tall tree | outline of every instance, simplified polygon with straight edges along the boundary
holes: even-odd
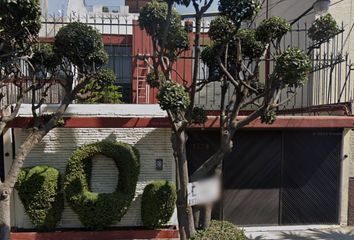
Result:
[[[183,86],[176,83],[176,79],[172,79],[172,73],[174,64],[182,53],[190,48],[187,30],[181,24],[181,18],[177,12],[173,9],[173,4],[181,4],[187,6],[190,4],[191,0],[168,0],[164,1],[152,0],[141,10],[139,20],[140,26],[151,36],[153,47],[152,65],[148,59],[146,59],[147,64],[151,67],[152,72],[148,77],[148,82],[151,86],[159,89],[157,97],[159,101],[161,108],[167,111],[172,127],[172,135],[171,139],[176,163],[177,181],[177,208],[178,214],[180,235],[181,239],[186,239],[191,237],[195,231],[193,215],[191,207],[187,203],[187,186],[189,182],[186,148],[187,135],[186,132],[188,126],[193,123],[203,121],[205,113],[202,109],[194,107],[194,97],[197,90],[197,81],[200,65],[199,59],[201,54],[200,43],[201,21],[203,15],[211,5],[214,0],[192,0],[193,5],[196,12],[196,30],[194,43],[196,59],[194,63],[193,82],[191,86],[188,86],[188,90]]]
[[[79,22],[71,23],[61,28],[55,37],[54,45],[39,43],[38,34],[41,26],[40,21],[40,9],[39,0],[28,0],[24,1],[10,0],[0,1],[0,88],[11,84],[17,87],[19,93],[15,102],[4,102],[8,94],[14,94],[14,92],[2,92],[0,96],[1,106],[0,130],[3,134],[6,129],[6,124],[17,116],[22,103],[25,97],[30,98],[32,106],[33,124],[30,133],[18,149],[9,171],[4,180],[0,182],[0,220],[1,240],[10,240],[10,197],[19,174],[27,156],[34,147],[53,129],[64,124],[63,115],[70,104],[76,99],[78,94],[86,93],[92,89],[90,83],[95,81],[95,86],[101,82],[105,83],[105,76],[109,79],[112,74],[100,68],[108,61],[108,56],[104,50],[101,35],[91,27]],[[64,95],[61,102],[52,114],[46,114],[39,111],[46,100],[46,96],[51,86],[57,82],[64,88]],[[7,111],[14,105],[14,111]]]
[[[187,185],[190,180],[195,181],[210,175],[220,175],[222,167],[222,161],[234,148],[233,142],[236,132],[259,117],[266,124],[271,124],[275,121],[278,108],[292,98],[296,92],[296,88],[304,86],[312,67],[309,55],[314,48],[319,47],[321,43],[328,41],[328,34],[322,34],[326,39],[316,39],[315,46],[310,48],[307,53],[297,48],[282,49],[280,43],[283,37],[291,30],[291,26],[284,18],[274,17],[264,20],[254,29],[254,23],[261,6],[260,0],[219,0],[219,6],[220,16],[211,21],[209,35],[212,43],[201,51],[200,40],[201,23],[202,17],[213,1],[191,0],[196,12],[195,22],[194,41],[195,54],[193,78],[191,86],[181,86],[172,77],[173,65],[180,54],[189,48],[187,34],[181,25],[181,19],[173,9],[173,3],[188,5],[191,1],[164,1],[152,0],[147,6],[143,8],[139,19],[140,25],[151,36],[154,52],[151,65],[149,59],[145,59],[153,71],[148,77],[148,84],[159,89],[157,97],[161,108],[167,111],[172,127],[172,144],[176,161],[177,201],[178,219],[181,239],[191,238],[195,230],[191,207],[187,203]],[[219,149],[189,178],[188,173],[188,161],[186,153],[187,129],[191,124],[204,122],[207,118],[205,111],[195,105],[195,94],[211,82],[219,82],[221,87],[220,110],[220,135],[221,141]],[[322,21],[312,28],[312,32],[321,27],[320,32],[334,32],[338,31],[335,22],[332,18],[329,22]],[[260,74],[260,66],[265,61],[274,61],[274,69],[264,80]],[[197,77],[200,70],[199,56],[208,67],[208,77],[202,81],[198,82]],[[240,110],[245,108],[253,109],[251,113],[243,118],[239,118]],[[291,96],[284,100],[280,101],[282,92],[285,88],[289,90]],[[201,226],[207,227],[208,219],[203,220]],[[266,52],[271,52],[269,59]]]

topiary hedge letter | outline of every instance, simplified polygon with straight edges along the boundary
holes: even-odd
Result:
[[[100,230],[116,221],[120,221],[127,211],[134,197],[140,168],[139,157],[138,151],[130,145],[118,142],[108,141],[99,142],[83,146],[76,150],[68,161],[64,183],[64,188],[67,200],[72,209],[77,213],[82,224],[90,229]],[[92,168],[92,157],[98,154],[101,154],[113,159],[115,162],[119,171],[118,184],[115,192],[111,193],[94,193],[90,191],[90,179]]]
[[[176,195],[176,188],[174,184],[167,181],[155,181],[155,182],[148,184],[145,188],[143,193],[142,200],[141,215],[144,226],[151,228],[156,228],[161,227],[169,221],[174,211],[177,196]]]
[[[60,221],[62,212],[64,207],[64,199],[60,187],[60,175],[57,169],[45,166],[38,166],[31,168],[25,168],[21,170],[16,186],[19,196],[32,223],[38,230],[46,231],[55,229],[56,225]]]

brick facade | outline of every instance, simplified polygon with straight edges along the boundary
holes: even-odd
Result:
[[[149,0],[126,0],[125,3],[126,6],[129,6],[129,12],[132,13],[139,13],[141,7],[143,7],[147,2],[148,4]]]

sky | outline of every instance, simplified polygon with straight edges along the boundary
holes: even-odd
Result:
[[[177,9],[181,14],[194,13],[194,9],[192,5],[192,4],[187,8],[183,6],[178,6]],[[219,1],[214,1],[213,4],[208,11],[209,12],[217,12],[218,10],[217,2]]]
[[[113,5],[123,5],[124,1],[125,0],[86,0],[86,2],[90,5],[97,4],[110,6]],[[61,9],[63,9],[63,5],[65,4],[66,0],[48,0],[49,10],[50,13],[59,13],[57,12]],[[193,13],[194,11],[193,7],[191,6],[188,7],[188,8],[180,6],[178,6],[177,9],[181,14]],[[217,10],[217,1],[215,1],[209,11],[210,12],[216,12]]]

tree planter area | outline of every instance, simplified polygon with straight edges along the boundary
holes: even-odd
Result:
[[[104,240],[127,239],[174,239],[178,238],[178,230],[174,229],[164,229],[162,230],[123,230],[101,231],[66,231],[45,233],[43,232],[14,232],[10,235],[12,240],[98,240],[96,239]]]

